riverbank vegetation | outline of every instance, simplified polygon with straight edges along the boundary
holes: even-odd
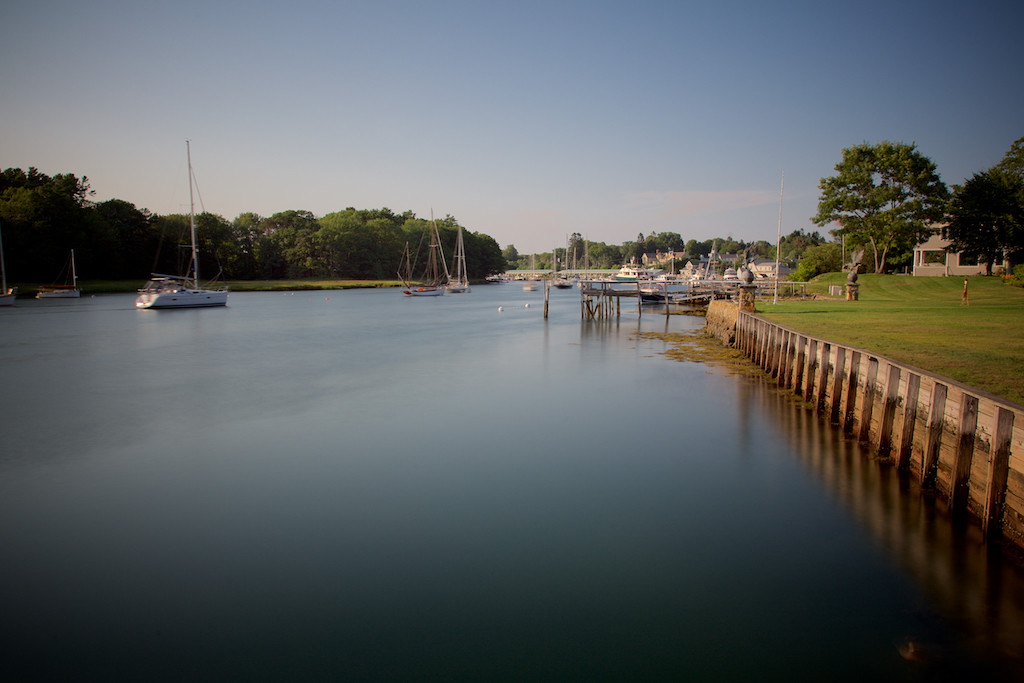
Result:
[[[859,276],[859,301],[824,296],[830,285],[846,285],[846,273],[832,273],[815,279],[809,286],[812,291],[822,294],[813,300],[760,301],[757,305],[758,313],[769,319],[811,335],[862,348],[1019,403],[1024,403],[1024,289],[1008,285],[1002,278],[981,276],[967,278],[967,302],[963,300],[964,279],[948,277],[914,277],[868,274]]]
[[[94,204],[88,178],[65,173],[50,177],[31,167],[28,172],[10,168],[0,173],[0,216],[8,282],[21,286],[52,282],[74,248],[78,275],[85,280],[144,280],[153,272],[179,275],[189,270],[190,216],[178,214],[159,216],[118,198]],[[289,210],[266,217],[244,212],[231,221],[207,211],[196,216],[200,271],[205,277],[236,281],[296,279],[353,280],[396,280],[407,243],[413,256],[424,258],[431,220],[418,217],[412,212],[396,213],[387,208],[364,210],[349,208],[318,217],[307,211]],[[491,236],[466,229],[450,214],[435,221],[444,251],[452,256],[458,231],[462,226],[469,278],[477,280],[506,269],[500,248]]]

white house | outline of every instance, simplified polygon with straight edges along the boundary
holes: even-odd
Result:
[[[912,274],[916,276],[966,276],[984,274],[984,264],[979,264],[977,258],[969,259],[958,252],[949,252],[945,250],[952,242],[936,234],[931,237],[925,242],[916,246],[914,250],[914,260]]]
[[[776,263],[774,259],[758,258],[752,260],[747,264],[747,268],[758,278],[775,278],[775,269]],[[779,267],[779,271],[782,277],[784,277],[792,273],[792,269],[785,265],[780,263]]]

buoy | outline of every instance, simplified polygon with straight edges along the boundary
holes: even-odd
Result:
[[[529,308],[530,306],[530,305],[528,302],[526,305],[525,303],[525,308]]]
[[[499,306],[497,310],[500,312],[504,311],[503,310],[503,307],[501,306]]]

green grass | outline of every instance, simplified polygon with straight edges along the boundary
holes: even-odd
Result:
[[[969,277],[969,306],[962,305],[963,278],[890,276],[868,274],[859,276],[860,301],[821,297],[811,300],[758,301],[757,309],[764,317],[808,334],[859,347],[1002,397],[1024,405],[1024,289],[1006,285],[997,277]],[[846,284],[845,274],[834,273],[816,279],[809,290],[826,293],[830,284]]]

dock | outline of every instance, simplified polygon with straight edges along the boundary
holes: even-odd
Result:
[[[701,280],[684,282],[642,281],[630,282],[603,280],[581,280],[579,284],[581,293],[581,319],[601,319],[620,315],[625,310],[635,307],[629,300],[636,299],[635,310],[639,316],[646,309],[653,312],[659,311],[669,315],[672,306],[707,307],[712,301],[734,299],[738,296],[740,282],[736,280]],[[789,296],[806,294],[805,283],[784,283]],[[766,282],[759,288],[758,297],[774,295],[775,282]],[[545,314],[547,311],[547,293],[545,293]]]

